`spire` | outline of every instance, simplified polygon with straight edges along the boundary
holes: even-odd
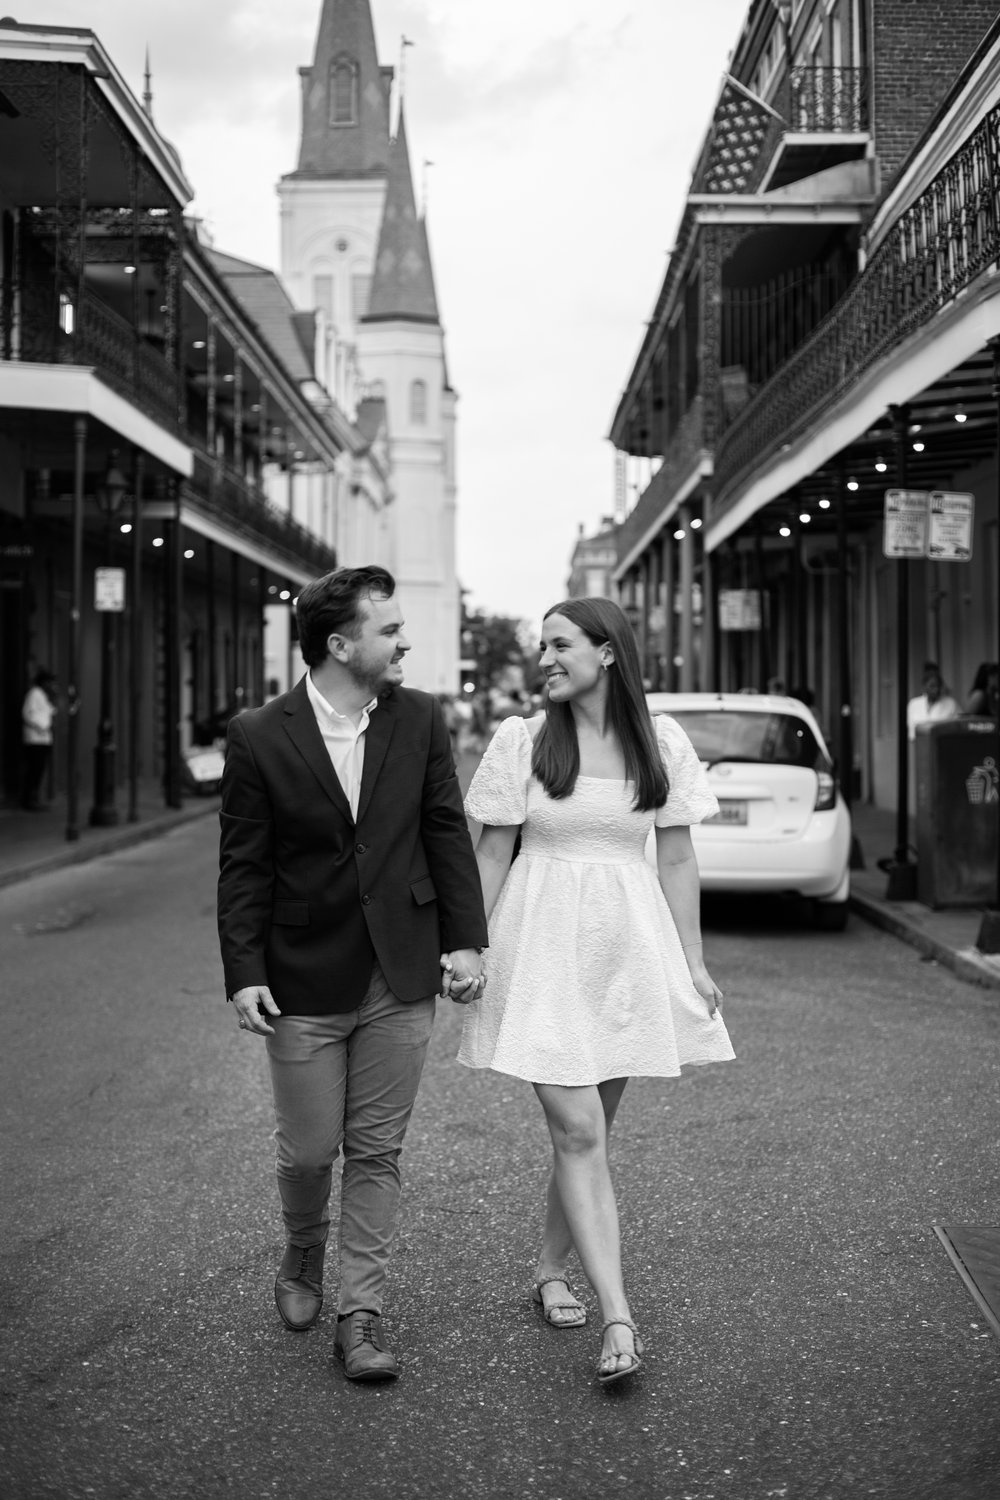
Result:
[[[362,323],[399,319],[434,324],[440,323],[425,225],[417,215],[411,174],[404,113],[401,108],[396,136],[390,146],[388,179],[385,204],[367,313]]]
[[[390,98],[393,68],[379,66],[369,0],[324,0],[312,66],[300,68],[302,91],[302,121],[299,159],[296,173],[289,175],[328,178],[354,178],[385,175],[389,149]]]
[[[152,111],[153,97],[151,83],[150,57],[149,48],[147,43],[145,58],[144,89],[142,97],[142,107],[147,116],[152,120]]]

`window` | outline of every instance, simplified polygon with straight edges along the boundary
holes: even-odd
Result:
[[[335,125],[353,125],[357,123],[358,115],[358,66],[354,60],[342,55],[334,60],[330,69],[329,99],[330,105],[330,124]]]
[[[673,715],[689,736],[700,760],[711,765],[723,760],[765,764],[787,764],[828,771],[831,764],[819,746],[810,727],[805,721],[790,715],[757,711],[677,710]]]
[[[367,313],[372,278],[370,274],[354,273],[351,277],[351,313],[353,322],[357,323]]]
[[[326,274],[313,276],[313,304],[315,308],[320,309],[325,313],[329,322],[333,323],[333,276]]]
[[[410,421],[416,425],[425,425],[427,421],[427,390],[426,383],[422,380],[414,380],[410,387]]]

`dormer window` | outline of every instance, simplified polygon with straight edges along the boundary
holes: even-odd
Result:
[[[330,111],[330,123],[335,126],[356,125],[358,120],[358,65],[355,60],[345,55],[340,55],[331,63],[329,89]]]

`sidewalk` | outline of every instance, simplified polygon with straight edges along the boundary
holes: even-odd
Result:
[[[154,780],[139,783],[137,803],[138,821],[128,822],[128,791],[120,790],[117,801],[120,822],[111,828],[89,826],[90,791],[81,787],[78,818],[79,837],[71,843],[66,838],[66,798],[61,796],[42,812],[29,812],[18,808],[0,807],[0,888],[152,839],[187,821],[219,812],[218,796],[200,796],[184,791],[181,809],[166,808],[161,786]]]
[[[981,922],[982,908],[933,910],[917,901],[887,901],[885,894],[889,878],[876,862],[893,854],[896,842],[896,814],[859,803],[852,810],[855,837],[860,844],[865,868],[851,871],[851,907],[856,914],[900,938],[953,971],[965,980],[1000,990],[1000,955],[982,955],[975,946]]]
[[[185,792],[181,809],[166,809],[159,784],[150,782],[139,785],[138,822],[127,823],[127,795],[123,792],[117,800],[121,822],[113,828],[91,828],[88,823],[89,801],[81,795],[79,840],[66,842],[64,798],[42,814],[0,808],[0,887],[103,855],[157,836],[185,821],[218,814],[218,796],[199,796]],[[1000,991],[1000,955],[982,956],[975,947],[981,919],[980,909],[934,911],[918,902],[889,902],[885,897],[887,877],[876,861],[892,855],[895,845],[895,813],[859,804],[853,809],[855,834],[861,848],[865,868],[852,871],[851,905],[857,915],[891,933],[955,972],[959,977]],[[464,788],[467,783],[476,758],[462,755],[459,771]]]

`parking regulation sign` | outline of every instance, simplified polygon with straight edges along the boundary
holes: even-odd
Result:
[[[974,497],[972,493],[932,491],[929,496],[927,557],[937,561],[970,561],[972,556]]]
[[[890,489],[885,492],[884,511],[884,532],[883,551],[887,558],[923,558],[926,554],[928,526],[928,492],[919,490]]]
[[[99,612],[123,612],[125,608],[125,569],[117,567],[97,567],[94,576],[94,609]]]

